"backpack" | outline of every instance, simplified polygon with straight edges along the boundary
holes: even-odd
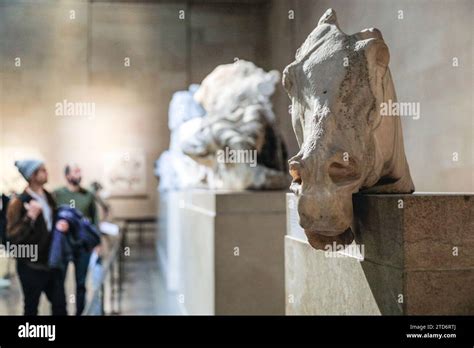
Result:
[[[7,237],[6,233],[7,223],[7,209],[10,198],[7,196],[1,193],[0,219],[0,244],[6,245]]]
[[[0,244],[5,245],[8,240],[7,233],[7,213],[8,205],[12,198],[4,194],[1,194],[0,217]],[[27,203],[31,200],[30,196],[24,193],[21,194],[17,196],[23,203]]]

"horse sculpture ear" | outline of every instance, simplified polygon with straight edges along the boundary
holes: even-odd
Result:
[[[379,29],[375,28],[367,28],[356,34],[359,40],[367,39],[372,38],[379,39],[383,39],[382,33],[381,33]]]
[[[368,50],[367,52],[367,56],[372,58],[375,63],[380,67],[387,68],[389,63],[390,57],[389,51],[387,46],[383,40],[384,39],[373,39],[369,44]]]
[[[330,8],[321,16],[320,20],[319,18],[318,26],[324,24],[332,24],[338,26],[337,20],[336,13],[332,8]]]
[[[385,68],[388,66],[390,58],[389,51],[387,46],[384,41],[382,34],[379,29],[373,28],[368,28],[370,29],[365,29],[355,35],[357,39],[361,42],[363,42],[362,46],[364,46],[366,50],[366,55],[369,61],[375,62],[376,64]]]

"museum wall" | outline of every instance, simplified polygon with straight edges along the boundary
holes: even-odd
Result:
[[[265,24],[259,3],[246,2],[240,6],[230,3],[215,3],[155,2],[61,1],[16,1],[1,0],[0,36],[2,40],[0,55],[2,80],[0,135],[3,181],[7,172],[15,169],[8,160],[15,155],[39,155],[46,160],[50,175],[49,189],[64,184],[62,172],[65,162],[76,162],[82,166],[85,185],[94,180],[101,181],[104,175],[104,157],[111,153],[134,157],[136,153],[145,155],[146,195],[137,194],[132,197],[114,197],[111,201],[115,216],[153,215],[155,211],[157,181],[153,174],[153,162],[169,145],[168,104],[174,91],[186,89],[190,82],[198,83],[218,64],[233,62],[236,57],[246,59],[262,64],[264,52],[259,49],[264,38]],[[95,103],[95,115],[73,116],[56,115],[56,103],[64,101]],[[184,10],[185,20],[179,20],[179,10]],[[14,65],[16,57],[21,57],[21,66]],[[4,187],[12,183],[1,182]]]
[[[251,61],[258,65],[263,65],[267,57],[267,52],[264,48],[267,43],[266,36],[266,23],[267,13],[262,1],[235,1],[239,5],[217,1],[208,3],[199,2],[190,5],[190,25],[188,29],[189,41],[189,73],[192,83],[200,83],[217,65],[231,63],[237,59],[243,59]]]
[[[336,0],[272,0],[269,12],[269,65],[281,70],[294,59],[294,53],[313,29],[326,9],[331,7],[336,11],[341,30],[351,34],[372,26],[380,29],[390,50],[390,67],[399,101],[420,103],[420,118],[416,120],[412,118],[402,118],[406,152],[416,190],[425,192],[442,191],[472,192],[474,188],[472,173],[474,169],[472,148],[473,130],[473,96],[472,92],[473,72],[471,55],[472,45],[472,0],[454,0],[449,2],[453,4],[446,12],[446,1],[440,0],[399,1],[381,0],[360,0],[356,1]],[[280,119],[282,130],[290,148],[290,155],[297,152],[297,144],[292,136],[290,116],[288,112],[289,100],[280,85],[275,100],[278,115],[288,115]],[[458,58],[459,66],[453,67],[453,57]],[[294,20],[289,19],[290,11],[294,11]],[[458,155],[458,161],[452,160],[455,151]],[[398,19],[402,10],[403,19]]]
[[[83,167],[85,183],[103,178],[105,154],[115,152],[134,155],[135,151],[145,154],[146,196],[118,197],[112,199],[115,215],[149,215],[155,213],[157,181],[153,175],[153,162],[169,145],[169,133],[167,122],[168,105],[173,93],[201,80],[217,65],[232,62],[237,58],[250,60],[265,68],[282,70],[293,58],[296,50],[315,26],[322,13],[329,7],[336,9],[341,28],[350,34],[373,25],[381,30],[391,51],[390,65],[399,101],[420,102],[421,119],[403,119],[406,152],[417,191],[473,191],[472,116],[472,63],[468,54],[472,43],[471,19],[468,8],[474,4],[468,0],[453,0],[458,4],[442,15],[442,0],[393,3],[389,1],[293,0],[254,1],[176,2],[66,1],[0,0],[1,82],[0,150],[2,181],[14,167],[4,168],[12,154],[39,154],[47,161],[50,173],[49,189],[63,183],[62,169],[66,162],[77,162]],[[273,99],[278,123],[291,155],[298,149],[291,125],[288,98],[280,84]],[[95,103],[95,116],[59,116],[55,114],[55,104],[64,101]],[[183,8],[187,19],[181,21],[178,16]],[[459,67],[452,67],[453,56],[458,58]],[[454,152],[458,152],[458,162],[452,160]],[[294,10],[294,19],[288,19],[290,10]],[[15,66],[17,56],[21,59],[21,66]],[[400,9],[405,18],[398,19]]]

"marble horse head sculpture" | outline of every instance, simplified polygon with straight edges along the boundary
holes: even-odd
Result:
[[[289,160],[289,169],[293,179],[290,189],[297,195],[299,222],[313,247],[319,249],[335,242],[339,244],[350,244],[354,238],[350,227],[353,217],[352,194],[360,191],[376,193],[412,193],[414,188],[404,150],[400,116],[382,116],[380,111],[383,103],[396,102],[396,96],[389,68],[389,51],[380,31],[373,27],[349,36],[340,30],[335,11],[329,8],[320,19],[317,26],[296,53],[295,61],[287,66],[283,75],[283,85],[292,101],[292,123],[300,149],[298,153]]]

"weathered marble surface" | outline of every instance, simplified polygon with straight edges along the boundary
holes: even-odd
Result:
[[[350,244],[354,235],[349,228],[353,218],[352,194],[359,191],[382,193],[412,193],[414,188],[405,155],[400,117],[395,115],[383,116],[381,110],[384,104],[396,102],[396,95],[389,67],[389,51],[379,30],[372,28],[350,35],[343,33],[338,26],[335,10],[329,9],[321,18],[317,26],[296,53],[295,61],[287,66],[283,75],[283,84],[292,101],[292,123],[301,150],[290,161],[290,172],[293,177],[291,189],[298,197],[298,209],[300,222],[312,246],[319,249],[335,241],[341,244]]]
[[[270,100],[280,75],[277,71],[266,72],[249,61],[239,60],[232,64],[220,65],[204,79],[194,98],[203,106],[207,114],[198,130],[181,144],[183,152],[199,163],[211,168],[212,174],[207,177],[208,187],[218,189],[280,189],[286,187],[290,181],[287,172],[287,154],[283,141],[275,125],[275,118]]]

